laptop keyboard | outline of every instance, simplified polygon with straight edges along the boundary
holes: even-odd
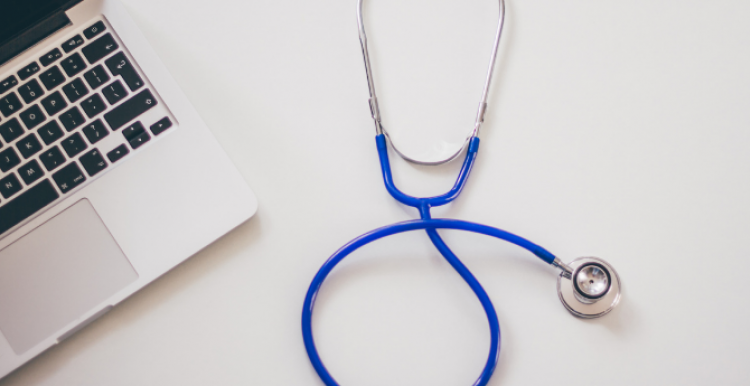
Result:
[[[62,41],[37,60],[18,69],[14,73],[0,76],[0,235],[35,215],[48,206],[102,175],[131,156],[173,125],[173,119],[152,90],[112,29],[102,19]]]

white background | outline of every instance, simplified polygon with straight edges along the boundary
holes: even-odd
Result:
[[[433,213],[497,226],[531,239],[567,261],[585,255],[601,256],[616,267],[625,285],[622,305],[603,319],[588,322],[574,318],[560,304],[555,291],[556,271],[520,249],[489,238],[452,231],[440,232],[486,288],[496,306],[503,334],[503,349],[492,385],[666,385],[745,385],[750,383],[747,283],[750,210],[750,3],[741,0],[671,1],[509,0],[507,21],[476,168],[460,200]],[[357,35],[354,0],[258,0],[246,1],[124,0],[128,10],[258,196],[261,209],[252,220],[145,289],[82,332],[0,381],[0,385],[320,385],[305,353],[300,330],[301,304],[310,281],[326,258],[347,241],[374,228],[415,217],[417,213],[396,203],[383,188],[367,101],[368,93]],[[314,319],[316,337],[323,360],[341,385],[472,385],[487,356],[489,332],[481,308],[469,289],[433,249],[426,235],[418,232],[389,238],[357,251],[335,272],[320,294]],[[371,0],[366,6],[369,37],[384,123],[407,153],[416,156],[462,138],[473,123],[495,27],[498,4],[488,0]],[[437,195],[452,186],[459,162],[433,168],[412,166],[392,156],[395,178],[402,190],[415,195]]]

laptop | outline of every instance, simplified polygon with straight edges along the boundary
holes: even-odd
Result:
[[[256,212],[257,199],[117,0],[3,0],[0,4],[0,378],[91,323],[137,291],[251,217]]]

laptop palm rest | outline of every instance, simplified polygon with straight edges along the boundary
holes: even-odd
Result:
[[[20,355],[46,339],[91,310],[139,277],[89,201],[84,199],[62,212],[0,252],[0,330],[16,354]]]

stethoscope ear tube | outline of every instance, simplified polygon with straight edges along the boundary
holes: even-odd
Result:
[[[491,52],[490,59],[486,75],[480,102],[478,106],[474,127],[468,135],[464,145],[459,150],[454,153],[443,155],[441,159],[428,161],[418,160],[407,156],[403,153],[392,143],[393,147],[397,154],[406,160],[413,163],[428,165],[436,165],[448,162],[458,157],[465,146],[469,143],[471,139],[477,137],[484,119],[487,108],[487,101],[492,80],[496,61],[504,26],[505,14],[505,0],[499,0],[499,14],[495,37]],[[377,135],[388,134],[383,125],[374,79],[364,22],[363,11],[363,4],[364,0],[358,0],[357,7],[357,17],[359,33],[359,37],[367,78],[370,97],[368,101],[373,121],[374,121]]]

